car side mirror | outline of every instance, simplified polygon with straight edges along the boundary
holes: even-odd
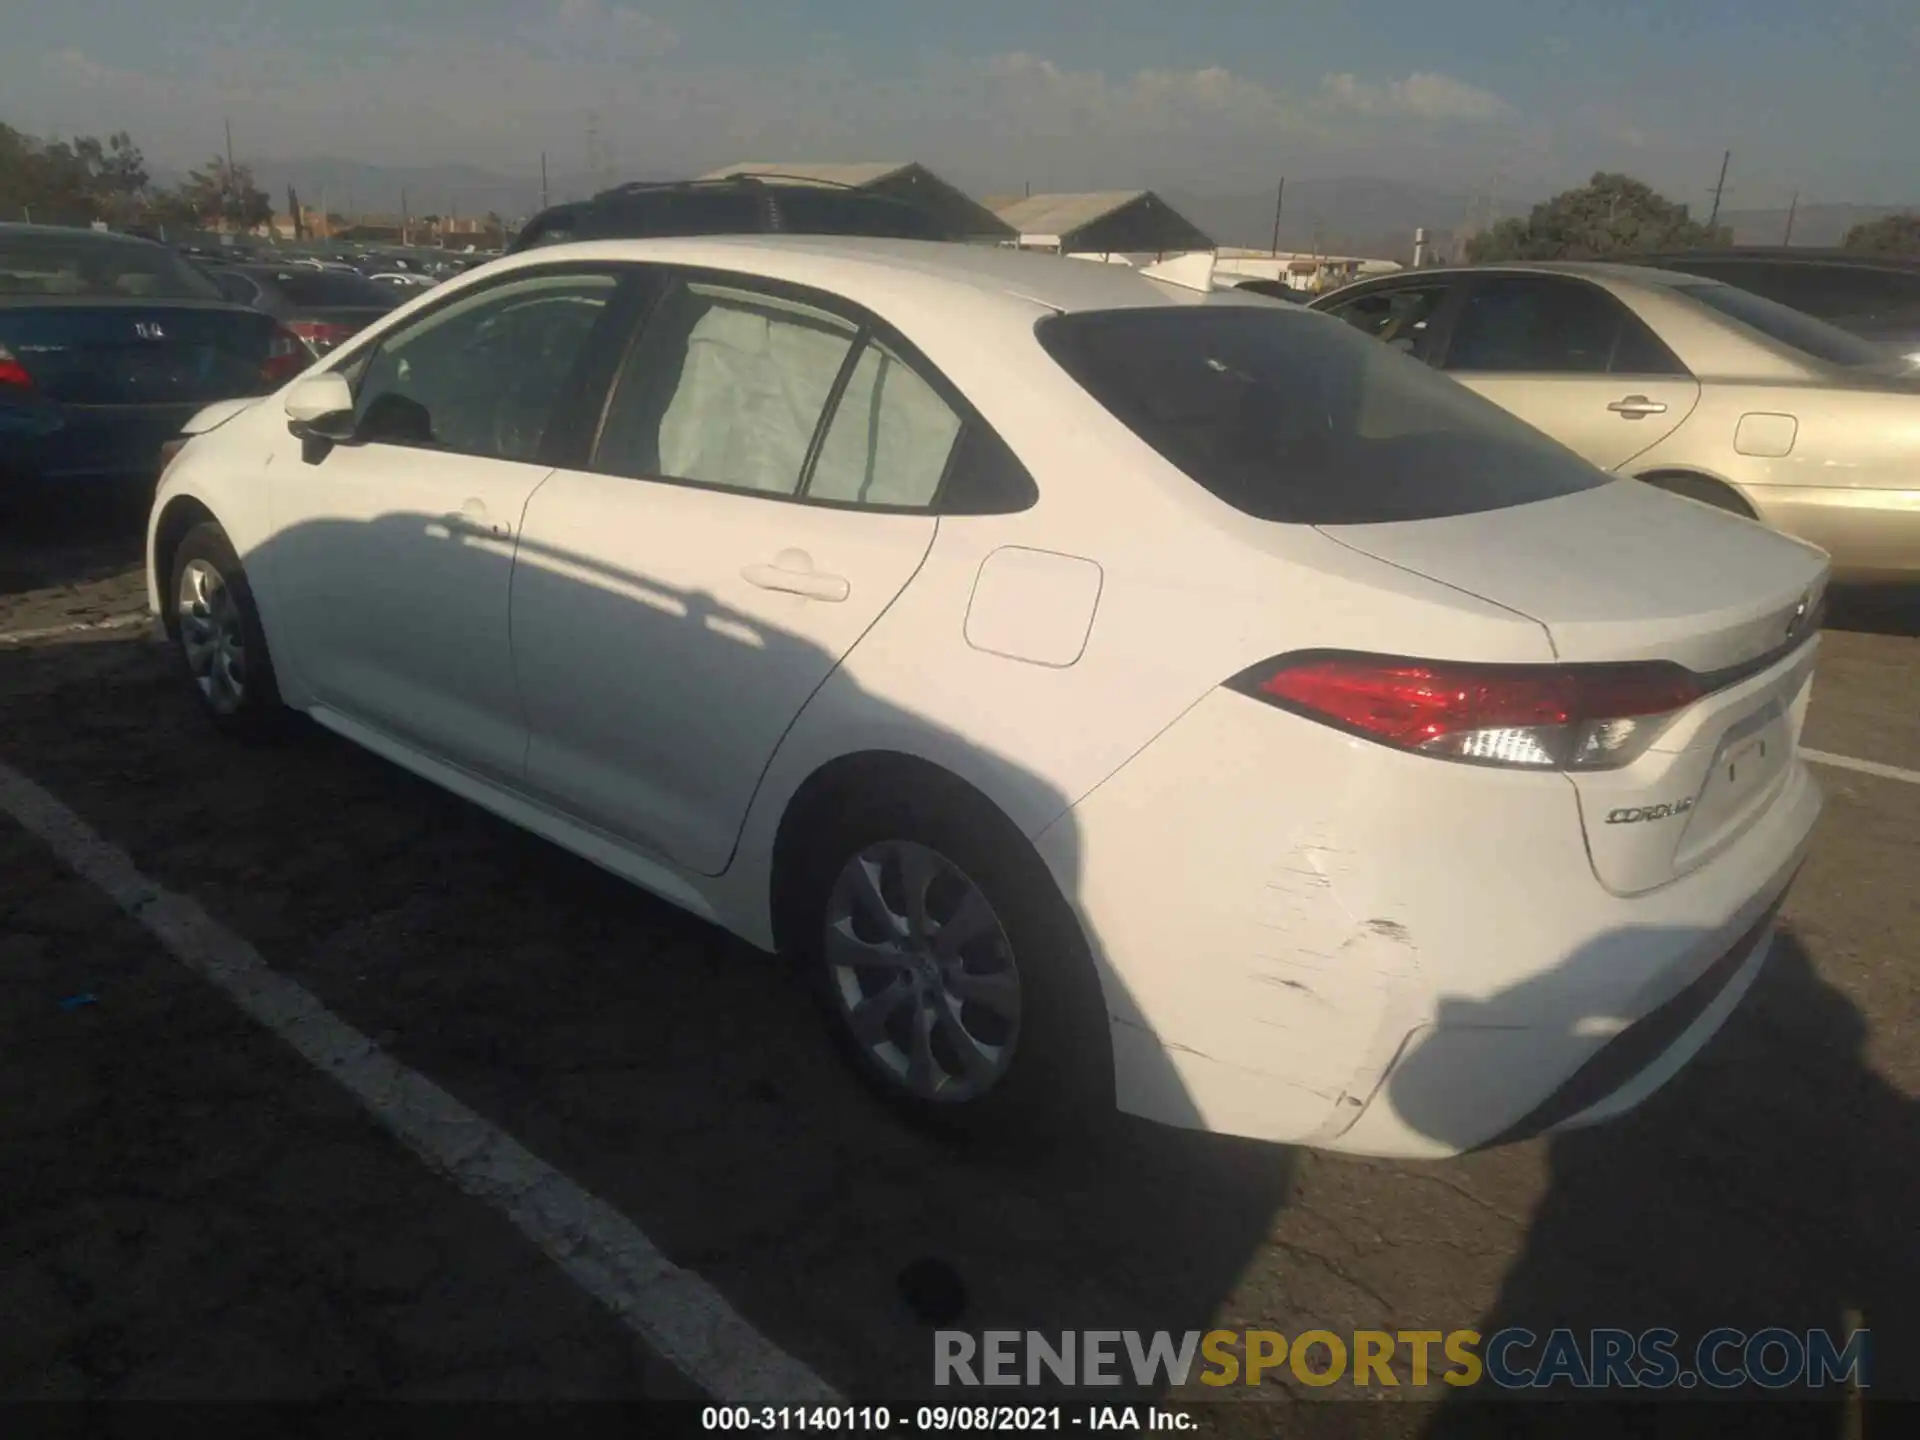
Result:
[[[302,378],[289,387],[283,399],[283,406],[291,432],[298,437],[336,441],[349,440],[354,432],[354,397],[346,379],[336,372],[322,371]]]

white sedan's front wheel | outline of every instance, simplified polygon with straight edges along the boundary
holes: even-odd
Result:
[[[281,717],[281,703],[264,635],[242,565],[222,527],[210,521],[198,525],[185,536],[172,558],[170,628],[184,669],[204,712],[222,731],[250,738],[265,735]]]

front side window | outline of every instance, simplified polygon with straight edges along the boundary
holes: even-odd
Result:
[[[655,308],[616,383],[594,459],[595,468],[637,478],[668,478],[764,494],[794,496],[799,492],[808,455],[837,380],[859,335],[855,325],[826,311],[749,290],[702,282],[675,283]]]
[[[1609,476],[1509,413],[1427,366],[1317,312],[1272,306],[1193,307],[1084,312],[1048,318],[1036,328],[1043,346],[1095,401],[1196,483],[1241,512],[1266,520],[1319,525],[1376,523],[1469,514],[1561,496],[1609,483]]]
[[[357,373],[355,414],[359,435],[370,441],[450,450],[490,458],[530,461],[537,457],[549,420],[616,288],[613,275],[560,273],[528,277],[483,290],[437,310],[382,341],[372,355],[348,371],[350,379]]]
[[[1423,360],[1431,358],[1431,326],[1448,292],[1443,286],[1411,286],[1372,291],[1343,304],[1327,307],[1328,311],[1363,333]]]

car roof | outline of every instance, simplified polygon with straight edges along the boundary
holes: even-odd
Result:
[[[1062,312],[1159,305],[1219,303],[1254,304],[1232,291],[1198,291],[1151,277],[1138,269],[992,244],[786,234],[723,235],[587,241],[539,247],[511,258],[513,263],[549,263],[582,259],[622,260],[742,269],[749,273],[848,290],[856,300],[862,284],[910,278],[977,294],[1017,297]]]
[[[1654,265],[1614,261],[1500,261],[1452,266],[1423,267],[1379,278],[1384,281],[1408,281],[1427,277],[1493,274],[1530,274],[1571,276],[1641,285],[1682,285],[1693,286],[1723,283],[1694,274],[1663,270]]]
[[[0,222],[0,237],[17,236],[70,240],[85,243],[121,245],[165,250],[169,247],[143,237],[107,230],[95,230],[90,227],[52,225],[21,222]]]
[[[1839,265],[1869,269],[1920,271],[1920,258],[1859,251],[1830,247],[1748,246],[1740,247],[1651,252],[1644,257],[1636,257],[1627,263],[1696,262],[1724,263],[1759,262],[1828,266]]]

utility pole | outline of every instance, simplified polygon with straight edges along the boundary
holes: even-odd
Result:
[[[1711,229],[1717,222],[1731,154],[1730,149],[1724,152],[1718,180],[1715,187],[1713,205],[1708,224]]]
[[[543,211],[548,208],[549,202],[547,159],[546,151],[542,151],[540,157],[540,207]]]
[[[400,194],[401,222],[401,242],[403,246],[409,243],[409,220],[408,197],[406,188],[402,187]]]
[[[1272,233],[1271,251],[1277,258],[1278,252],[1278,244],[1284,198],[1284,176],[1277,185],[1276,204]]]
[[[236,192],[231,121],[229,117],[224,121],[226,168],[223,187],[223,221],[231,221],[237,225],[236,204],[235,204]]]
[[[1792,232],[1797,210],[1798,193],[1796,189],[1792,197],[1787,218],[1782,242],[1783,246],[1790,245]]]

